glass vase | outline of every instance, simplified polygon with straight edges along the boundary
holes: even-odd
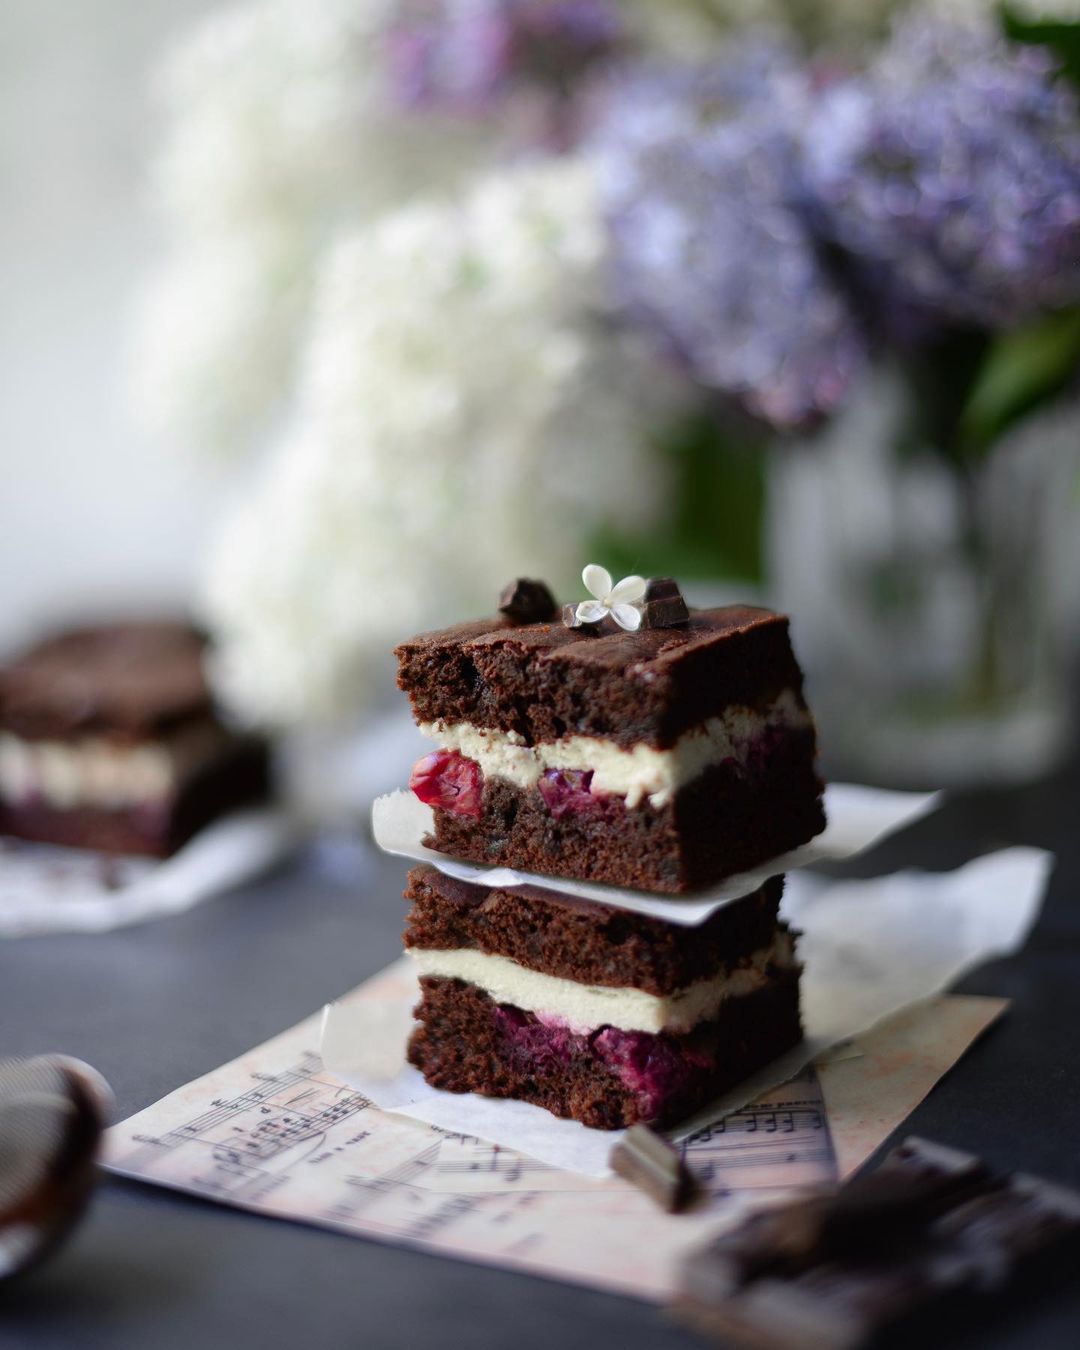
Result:
[[[879,371],[826,432],[801,444],[776,447],[770,461],[766,546],[771,596],[793,616],[793,632],[819,723],[827,771],[885,783],[946,787],[1015,783],[1043,776],[1068,754],[1072,744],[1071,627],[1080,572],[1080,413],[1071,406],[1030,417],[975,465],[959,465],[930,445],[913,448],[902,433],[910,424],[910,391],[898,375]]]

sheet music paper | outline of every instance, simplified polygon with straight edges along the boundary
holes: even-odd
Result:
[[[324,1226],[355,1235],[658,1301],[670,1296],[679,1255],[749,1207],[811,1183],[829,1181],[867,1155],[1006,1006],[1002,999],[947,998],[919,1007],[682,1145],[707,1190],[703,1207],[681,1217],[665,1215],[645,1196],[618,1178],[596,1180],[553,1168],[509,1149],[383,1112],[323,1069],[318,1053],[319,1015],[164,1098],[108,1132],[106,1164],[115,1173],[271,1216]],[[350,1001],[384,1001],[400,990],[401,964],[397,963],[349,995]],[[872,1083],[872,1108],[867,1110],[866,1090]]]

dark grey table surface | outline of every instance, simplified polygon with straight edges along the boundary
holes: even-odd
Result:
[[[149,1187],[107,1179],[81,1231],[56,1260],[21,1283],[0,1289],[0,1347],[248,1347],[314,1350],[330,1346],[491,1348],[685,1350],[698,1343],[652,1306],[243,1213]],[[63,1051],[86,1059],[108,1076],[125,1116],[286,1028],[398,955],[403,864],[369,856],[358,879],[337,879],[309,856],[286,871],[174,919],[95,937],[58,936],[0,943],[0,1055]],[[1059,857],[1041,920],[1022,954],[972,973],[961,989],[1010,996],[1012,1010],[939,1085],[903,1128],[977,1152],[999,1167],[1027,1169],[1080,1186],[1080,771],[1073,770],[1037,787],[963,797],[858,863],[864,875],[907,865],[950,867],[993,846],[1026,842],[1052,848]],[[1080,1291],[1061,1287],[1034,1305],[1010,1306],[988,1326],[940,1338],[943,1346],[1075,1348],[1080,1342]]]

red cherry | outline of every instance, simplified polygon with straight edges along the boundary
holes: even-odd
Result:
[[[478,764],[453,751],[437,750],[419,760],[413,767],[409,785],[414,794],[424,803],[459,816],[479,818],[482,812],[483,774]]]

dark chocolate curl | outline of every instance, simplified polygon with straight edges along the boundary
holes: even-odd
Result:
[[[675,626],[689,622],[689,612],[677,582],[668,576],[648,579],[642,607],[642,628],[659,628]]]
[[[541,579],[517,578],[504,587],[499,597],[498,610],[515,622],[521,624],[547,621],[554,617],[557,606],[551,591]]]

